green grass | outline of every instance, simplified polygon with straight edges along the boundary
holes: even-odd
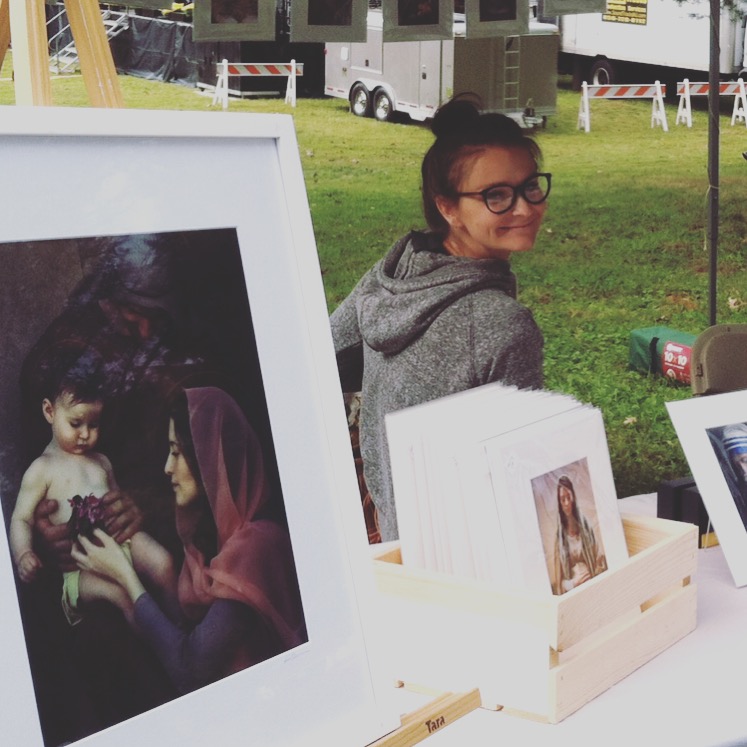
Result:
[[[664,406],[666,401],[691,396],[687,387],[628,370],[628,342],[631,329],[661,325],[696,334],[709,324],[707,225],[707,112],[697,107],[692,128],[674,125],[676,106],[667,105],[670,132],[651,127],[651,102],[592,101],[590,133],[576,129],[580,95],[561,86],[557,113],[538,134],[547,169],[553,172],[553,191],[544,228],[533,252],[514,258],[521,300],[532,308],[546,337],[546,381],[548,388],[568,392],[602,409],[619,496],[654,491],[661,480],[682,476],[690,472]],[[230,111],[285,112],[294,116],[329,308],[334,308],[368,267],[406,230],[422,225],[419,200],[419,164],[432,136],[423,124],[384,124],[351,116],[344,101],[333,99],[300,99],[295,110],[276,97],[230,102]],[[745,124],[730,126],[731,99],[724,101],[721,131],[718,322],[747,322],[746,216],[747,164],[740,154],[747,149]],[[212,109],[209,98],[187,88],[125,77],[120,80],[128,108]],[[80,106],[87,103],[81,78],[52,81],[54,104]],[[0,77],[0,104],[14,103],[7,60]]]

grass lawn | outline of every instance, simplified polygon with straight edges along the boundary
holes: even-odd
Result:
[[[661,480],[685,475],[689,471],[663,403],[690,396],[688,387],[628,370],[629,331],[659,325],[697,334],[709,324],[707,221],[707,112],[696,109],[692,128],[674,125],[676,106],[667,105],[670,132],[651,127],[651,101],[591,101],[591,133],[576,129],[580,94],[560,85],[557,113],[537,136],[545,154],[545,168],[553,173],[553,191],[543,231],[533,252],[514,258],[522,302],[532,308],[546,338],[546,383],[549,388],[573,394],[603,411],[619,496],[654,491]],[[231,100],[230,111],[285,112],[294,116],[329,308],[333,309],[362,274],[405,230],[422,225],[419,201],[419,165],[432,138],[426,125],[410,123],[384,124],[350,116],[346,102],[335,99],[300,99],[295,110],[278,98]],[[745,123],[730,126],[732,99],[724,99],[721,119],[717,322],[747,322],[747,211],[747,164],[741,154],[747,147]],[[120,78],[127,107],[211,110],[210,98],[183,87],[125,77]],[[88,104],[81,78],[52,80],[54,104],[80,106]],[[13,104],[14,94],[7,59],[0,76],[0,104]]]

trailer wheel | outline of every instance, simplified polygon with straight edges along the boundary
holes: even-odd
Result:
[[[610,85],[615,83],[616,79],[616,73],[614,67],[608,59],[602,58],[594,61],[590,70],[590,77],[593,85]]]
[[[370,116],[371,104],[371,97],[369,92],[363,84],[358,83],[353,86],[350,95],[350,104],[352,113],[357,116],[362,117]]]
[[[394,109],[392,101],[389,95],[383,89],[376,92],[374,99],[373,115],[378,121],[385,122],[390,120],[394,112]]]

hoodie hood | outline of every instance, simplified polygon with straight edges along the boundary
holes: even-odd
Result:
[[[516,282],[508,261],[501,259],[475,259],[451,256],[439,250],[440,240],[434,234],[411,232],[396,243],[384,259],[379,262],[368,276],[357,302],[359,322],[366,344],[374,350],[384,354],[395,354],[407,347],[426,331],[443,310],[465,295],[487,289],[494,289],[516,297]]]

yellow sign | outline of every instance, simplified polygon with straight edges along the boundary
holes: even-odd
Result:
[[[648,0],[608,0],[606,12],[602,16],[604,21],[629,24],[642,25],[646,25],[647,21],[647,16]]]

